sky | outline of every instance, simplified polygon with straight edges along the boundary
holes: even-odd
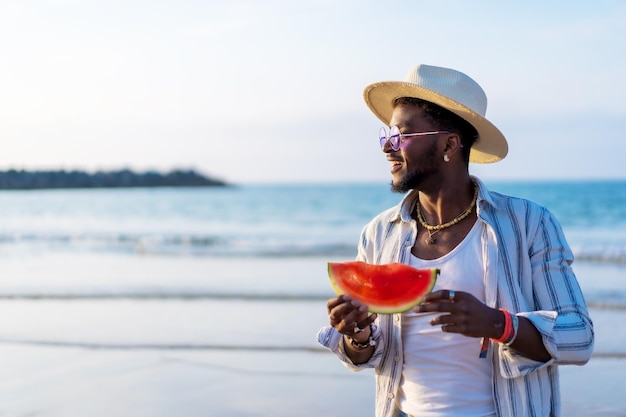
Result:
[[[376,81],[403,80],[410,69],[419,63],[454,68],[467,74],[482,86],[488,97],[487,118],[503,132],[509,143],[509,156],[495,164],[470,164],[470,172],[487,180],[626,179],[624,127],[626,120],[626,3],[622,1],[512,2],[490,1],[268,0],[264,1],[156,0],[0,0],[0,169],[77,169],[90,171],[129,168],[139,171],[191,169],[234,183],[389,182],[389,167],[376,137],[381,124],[362,100],[363,87]]]

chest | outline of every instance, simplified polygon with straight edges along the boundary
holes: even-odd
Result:
[[[411,251],[412,254],[418,258],[427,260],[440,258],[445,256],[450,253],[463,242],[473,228],[477,221],[477,217],[474,215],[467,218],[451,227],[443,229],[433,232],[426,229],[418,224],[417,235]]]

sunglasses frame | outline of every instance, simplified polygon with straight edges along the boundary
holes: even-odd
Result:
[[[401,143],[404,142],[404,138],[422,136],[432,135],[437,134],[449,134],[449,131],[433,131],[413,133],[405,133],[401,132],[397,126],[391,126],[388,133],[386,127],[382,127],[379,131],[379,140],[381,149],[384,149],[385,144],[389,141],[390,146],[393,151],[397,151],[401,149]]]

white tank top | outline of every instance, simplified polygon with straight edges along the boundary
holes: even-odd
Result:
[[[480,339],[467,337],[459,334],[441,332],[441,326],[432,326],[429,322],[437,313],[420,313],[406,312],[402,318],[402,335],[404,346],[404,361],[400,386],[399,405],[400,409],[408,414],[421,417],[462,416],[495,416],[495,409],[492,391],[492,367],[489,359],[479,358],[480,348]],[[433,290],[446,289],[468,292],[481,301],[485,302],[485,290],[483,276],[481,238],[482,223],[478,220],[462,242],[449,253],[440,258],[432,260],[423,260],[413,256],[410,265],[419,268],[439,268],[441,272]]]

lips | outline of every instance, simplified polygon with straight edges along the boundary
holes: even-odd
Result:
[[[391,164],[391,172],[394,172],[402,168],[402,161],[397,159],[392,159],[388,158],[388,160]]]

